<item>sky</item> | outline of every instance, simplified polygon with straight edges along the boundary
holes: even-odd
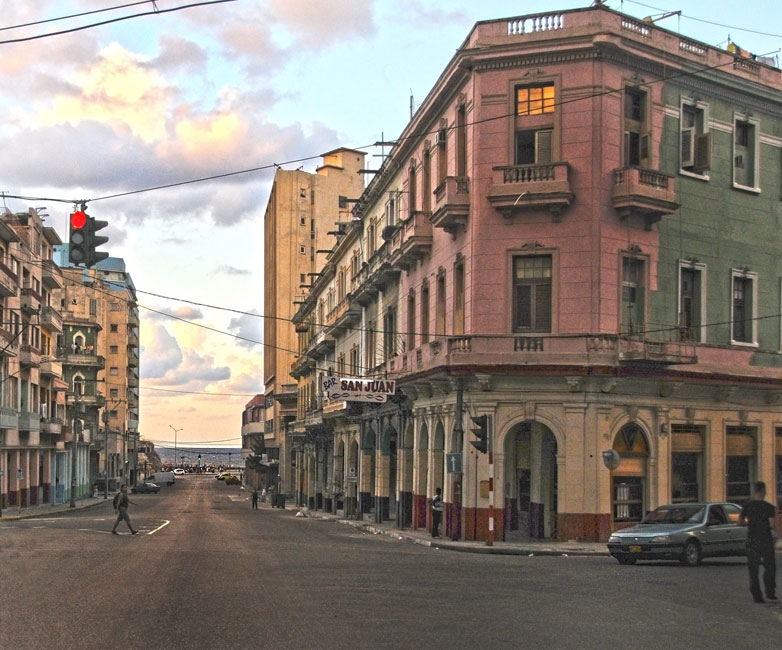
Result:
[[[139,292],[141,353],[140,432],[144,438],[164,444],[173,442],[176,427],[178,445],[240,445],[241,411],[254,394],[262,392],[263,217],[273,174],[273,164],[314,171],[320,154],[339,146],[366,148],[369,166],[377,167],[379,150],[370,144],[397,136],[409,120],[410,98],[420,104],[476,21],[589,6],[592,1],[410,0],[238,0],[168,11],[200,0],[162,0],[140,3],[129,0],[0,0],[0,42],[107,22],[81,30],[0,46],[0,191],[30,199],[3,199],[12,212],[45,206],[46,222],[66,238],[71,201],[87,199],[89,215],[109,222],[107,251],[124,259]],[[606,5],[639,18],[681,9],[682,14],[660,20],[659,25],[715,46],[725,46],[728,38],[755,54],[777,53],[782,42],[782,4],[775,0],[755,0],[750,4],[715,0],[651,0],[647,3],[611,0]],[[251,169],[255,171],[152,191],[140,190]],[[126,5],[65,20],[50,19]],[[113,19],[152,12],[118,22]]]

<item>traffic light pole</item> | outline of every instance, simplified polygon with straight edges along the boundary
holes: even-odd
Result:
[[[487,439],[488,451],[489,493],[488,520],[488,533],[486,542],[487,546],[493,546],[495,536],[494,501],[494,473],[493,450],[493,423],[491,418],[487,418]]]

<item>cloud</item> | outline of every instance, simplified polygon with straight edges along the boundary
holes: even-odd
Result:
[[[455,10],[450,11],[424,4],[421,0],[405,0],[397,5],[396,15],[400,17],[404,16],[404,20],[405,24],[422,25],[428,24],[442,26],[446,24],[466,24],[469,28],[470,20],[466,12]]]
[[[164,321],[173,322],[169,315],[188,320],[198,320],[203,318],[203,313],[200,309],[187,305],[183,305],[173,309],[162,307],[155,307],[156,311],[151,311],[147,310],[145,320],[156,321]]]
[[[263,340],[263,318],[259,318],[260,314],[257,310],[252,310],[247,314],[242,314],[241,316],[231,319],[228,326],[228,331],[239,337],[250,340],[245,340],[237,339],[236,344],[241,347],[253,349]]]
[[[163,325],[154,325],[150,334],[145,336],[145,343],[141,348],[140,354],[143,361],[141,365],[141,377],[145,379],[152,378],[161,378],[181,365],[184,358],[182,351],[175,337],[171,335]]]
[[[236,275],[251,275],[251,270],[241,269],[237,268],[230,265],[220,265],[214,272],[219,274]]]
[[[192,69],[197,70],[203,69],[207,61],[207,52],[200,46],[191,40],[175,35],[164,35],[159,39],[159,54],[149,62],[148,67],[160,70]]]
[[[239,393],[245,393],[254,395],[264,393],[264,386],[260,365],[256,373],[243,373],[237,377],[231,379],[230,385],[225,388],[226,392]]]

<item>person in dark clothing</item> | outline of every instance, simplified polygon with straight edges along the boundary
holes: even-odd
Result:
[[[441,488],[436,488],[435,496],[431,499],[432,515],[432,538],[439,537],[439,529],[442,515],[443,507],[441,492]]]
[[[137,534],[139,532],[133,529],[128,513],[128,504],[138,505],[130,501],[127,491],[127,485],[121,485],[121,491],[116,495],[114,504],[118,515],[111,532],[118,535],[116,530],[119,523],[124,520],[133,535]]]
[[[777,601],[776,590],[775,540],[772,534],[775,524],[775,510],[772,504],[765,501],[766,487],[764,482],[757,482],[754,486],[754,498],[746,503],[742,509],[739,519],[740,526],[748,526],[747,543],[747,549],[750,589],[755,603],[761,603],[765,602],[759,583],[759,567],[762,562],[764,569],[763,580],[766,600]]]
[[[253,490],[252,497],[252,509],[258,509],[258,497],[259,497],[257,488]]]

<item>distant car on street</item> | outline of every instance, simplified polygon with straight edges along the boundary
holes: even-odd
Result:
[[[160,491],[160,487],[156,484],[151,482],[143,482],[131,487],[131,492],[135,494],[136,493],[157,493]]]
[[[621,564],[633,564],[639,560],[677,560],[689,566],[698,566],[704,557],[731,556],[746,556],[747,528],[738,524],[741,508],[736,503],[680,503],[661,506],[652,511],[637,525],[616,531],[609,537],[608,551]]]
[[[229,472],[223,472],[218,474],[214,477],[218,480],[223,480],[232,476],[233,475]]]
[[[230,475],[224,479],[224,483],[227,485],[241,485],[241,480],[236,476]]]
[[[175,468],[172,472],[176,475],[183,475],[186,473],[185,469],[181,468]]]

